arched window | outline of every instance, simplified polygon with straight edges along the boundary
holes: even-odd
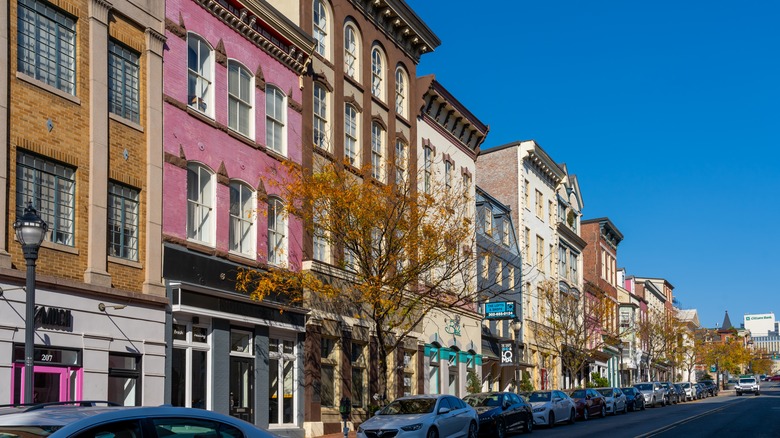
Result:
[[[385,131],[379,123],[375,122],[372,125],[371,152],[372,173],[372,177],[379,181],[384,181],[383,160],[385,140],[384,141]]]
[[[406,175],[407,161],[407,147],[405,143],[401,139],[397,139],[395,145],[395,158],[396,184],[401,184],[405,182]]]
[[[255,253],[255,212],[256,208],[255,203],[256,199],[255,192],[246,184],[239,182],[230,182],[230,213],[229,236],[229,250],[247,256],[254,257]]]
[[[213,118],[214,114],[213,109],[213,91],[212,86],[214,68],[213,63],[212,48],[204,39],[192,33],[188,33],[188,105],[192,108],[197,110]]]
[[[401,67],[397,67],[395,75],[395,108],[398,115],[408,118],[407,103],[408,83],[406,71]]]
[[[345,158],[354,166],[360,166],[359,158],[358,127],[358,122],[357,111],[354,106],[350,104],[345,104],[345,133],[344,148]]]
[[[271,197],[268,202],[268,211],[267,215],[268,221],[268,263],[275,265],[284,265],[287,257],[287,222],[283,203],[280,199]]]
[[[371,87],[371,91],[374,96],[384,100],[385,95],[384,90],[384,56],[378,47],[372,48],[371,63],[372,78]]]
[[[313,89],[313,141],[315,146],[326,150],[330,150],[329,146],[328,125],[328,91],[321,83],[315,83]]]
[[[313,35],[316,42],[316,52],[327,59],[329,58],[328,53],[329,48],[328,39],[328,28],[329,22],[328,11],[323,0],[314,0],[313,5]]]
[[[359,41],[355,27],[351,24],[347,24],[345,27],[344,36],[344,45],[345,53],[344,57],[345,67],[345,74],[357,80],[359,77],[359,61],[360,63],[359,54],[360,52]]]
[[[286,97],[280,89],[271,85],[266,85],[266,146],[278,153],[284,155],[286,154],[286,132],[285,128],[286,120]]]
[[[253,138],[254,131],[253,100],[254,92],[254,75],[246,68],[236,61],[230,60],[228,63],[228,122],[229,128],[247,137]]]
[[[196,163],[189,163],[187,169],[187,197],[188,201],[187,210],[187,238],[211,245],[214,245],[215,216],[213,213],[215,202],[215,189],[214,174],[205,167]]]

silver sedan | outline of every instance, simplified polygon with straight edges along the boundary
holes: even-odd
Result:
[[[450,395],[418,395],[398,398],[377,412],[375,416],[367,420],[358,427],[357,438],[376,438],[384,436],[391,436],[399,438],[477,438],[479,420],[476,411],[462,400]]]
[[[527,394],[527,400],[531,404],[533,411],[533,417],[534,425],[545,425],[551,427],[558,423],[563,422],[574,423],[576,416],[576,410],[574,401],[566,394],[561,391],[555,390],[551,391],[535,391]]]

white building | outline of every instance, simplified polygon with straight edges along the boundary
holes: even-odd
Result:
[[[744,328],[750,331],[753,337],[762,336],[767,336],[775,331],[775,314],[770,312],[771,313],[755,314],[745,314],[743,320]]]

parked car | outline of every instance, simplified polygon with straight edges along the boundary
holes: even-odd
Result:
[[[666,406],[666,390],[661,386],[660,382],[655,381],[653,382],[643,382],[635,384],[634,387],[638,389],[642,394],[646,404],[653,407],[659,406]]]
[[[675,385],[680,386],[682,390],[684,397],[684,401],[692,401],[696,399],[695,390],[693,385],[689,382],[680,382]]]
[[[550,427],[554,427],[556,423],[567,421],[570,423],[574,423],[576,419],[576,411],[574,402],[570,397],[561,391],[555,390],[551,391],[537,391],[531,392],[528,396],[528,400],[533,409],[534,425],[545,425]]]
[[[646,406],[645,405],[644,397],[638,389],[634,387],[625,387],[621,389],[626,398],[628,410],[632,411],[641,410],[645,410]]]
[[[767,381],[768,377],[766,374],[762,374],[758,377],[760,377],[760,381]]]
[[[758,380],[754,377],[742,377],[744,378],[739,378],[737,383],[735,386],[736,395],[740,396],[744,393],[752,393],[757,396],[760,395],[760,384]]]
[[[475,409],[462,400],[450,395],[416,395],[398,398],[381,409],[372,417],[359,426],[357,432],[357,438],[374,438],[380,436],[457,438],[458,437],[477,438],[479,419]]]
[[[597,392],[604,396],[607,404],[607,412],[615,416],[618,412],[626,414],[627,409],[626,397],[620,389],[615,387],[608,387],[604,388],[596,388]]]
[[[775,375],[768,378],[769,381],[780,381],[780,375]]]
[[[571,391],[569,395],[575,404],[576,418],[578,419],[587,420],[594,416],[606,417],[607,412],[606,403],[606,399],[598,392],[593,389],[589,388],[587,389],[579,389]]]
[[[693,385],[696,391],[696,398],[698,399],[702,399],[707,397],[708,396],[708,392],[704,384],[698,382]]]
[[[679,403],[680,399],[680,395],[674,387],[670,382],[661,382],[661,386],[663,387],[666,392],[666,396],[667,404],[675,404]]]
[[[682,386],[678,383],[674,383],[672,384],[677,393],[679,397],[679,402],[683,402],[687,401],[686,395],[684,390]]]
[[[703,383],[707,389],[708,391],[708,395],[711,396],[717,396],[719,391],[718,385],[713,381],[711,380],[704,380],[700,382]]]
[[[533,426],[533,419],[532,408],[526,401],[516,394],[507,392],[489,392],[467,395],[463,400],[475,409],[479,418],[479,434],[492,437],[503,438],[509,433],[518,432],[532,432]]]
[[[90,406],[75,405],[71,402],[19,406],[14,408],[6,408],[0,418],[0,437],[43,437],[54,438],[80,436],[101,437],[134,437],[159,438],[185,434],[189,436],[211,436],[259,438],[274,438],[272,434],[242,420],[229,416],[202,409],[164,406],[154,407]]]

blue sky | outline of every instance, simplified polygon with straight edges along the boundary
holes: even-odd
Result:
[[[780,228],[780,171],[778,167],[778,127],[780,123],[780,25],[780,2],[689,1],[519,1],[406,0],[443,42],[432,54],[423,55],[417,74],[432,74],[491,129],[483,149],[522,139],[534,139],[558,162],[567,164],[570,172],[578,176],[585,204],[584,218],[608,216],[625,236],[618,249],[618,262],[631,275],[667,278],[674,286],[682,308],[697,308],[703,326],[720,324],[727,309],[734,325],[740,324],[744,313],[778,312],[780,282],[776,282]]]

